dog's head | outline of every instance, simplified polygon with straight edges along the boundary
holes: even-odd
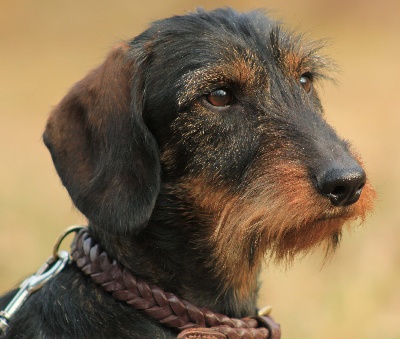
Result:
[[[229,8],[174,17],[156,22],[138,37],[114,48],[103,64],[77,83],[51,114],[44,136],[57,170],[75,205],[94,223],[111,232],[123,234],[140,232],[149,222],[162,186],[174,193],[192,209],[182,213],[203,215],[209,224],[209,239],[215,246],[214,256],[224,264],[248,258],[249,266],[268,247],[278,258],[292,256],[326,240],[333,246],[337,243],[344,221],[362,216],[370,209],[373,192],[366,180],[360,161],[347,142],[342,140],[323,118],[315,83],[324,78],[330,63],[320,55],[319,43],[308,43],[300,36],[286,32],[260,12],[239,14]]]

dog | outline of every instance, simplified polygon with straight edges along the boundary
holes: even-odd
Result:
[[[257,312],[258,275],[264,258],[279,262],[291,262],[294,257],[322,245],[328,256],[338,246],[341,233],[348,221],[364,218],[373,206],[374,191],[366,176],[361,159],[348,142],[342,139],[324,119],[316,84],[329,76],[332,62],[322,54],[323,43],[307,42],[303,36],[287,30],[260,11],[240,13],[228,8],[176,16],[155,22],[141,35],[115,46],[102,64],[74,86],[51,113],[43,136],[58,173],[74,204],[88,219],[88,236],[117,266],[123,267],[140,280],[185,300],[180,305],[191,305],[236,318],[254,317]],[[4,336],[10,338],[175,338],[179,331],[152,319],[148,314],[116,299],[90,277],[94,270],[80,268],[77,259],[30,296],[10,320]],[[12,291],[1,298],[0,309],[4,309],[16,292]],[[115,273],[120,282],[127,279],[124,273]],[[89,253],[101,253],[98,247]],[[75,243],[86,244],[83,238]]]

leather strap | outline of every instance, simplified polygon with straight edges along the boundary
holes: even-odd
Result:
[[[143,312],[150,317],[171,328],[176,328],[180,333],[177,338],[185,339],[280,339],[280,326],[269,317],[247,318],[237,319],[213,312],[206,308],[199,308],[169,292],[165,292],[155,285],[150,285],[142,279],[134,276],[132,272],[125,268],[116,261],[109,258],[107,254],[89,235],[87,230],[83,228],[75,237],[71,245],[71,255],[77,266],[97,284],[101,286],[105,291],[111,293],[115,299],[125,302],[132,307]]]
[[[264,326],[266,331],[261,328],[250,329],[247,331],[242,331],[242,329],[237,329],[225,327],[213,328],[208,329],[206,328],[192,328],[184,330],[178,335],[178,339],[231,339],[235,338],[242,339],[240,338],[259,339],[267,338],[274,339],[281,339],[281,333],[280,326],[269,317],[265,316],[260,316],[255,319],[257,319],[260,326]]]

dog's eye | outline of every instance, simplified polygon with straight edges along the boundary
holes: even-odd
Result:
[[[233,101],[233,95],[229,90],[225,89],[217,89],[208,94],[206,98],[207,100],[211,105],[219,107],[226,106],[230,105]]]
[[[312,87],[313,80],[310,74],[309,73],[305,73],[301,75],[300,79],[300,83],[306,92],[309,93],[311,92],[313,85]]]

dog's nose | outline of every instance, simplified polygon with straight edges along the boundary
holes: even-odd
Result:
[[[357,165],[350,168],[334,167],[324,171],[317,177],[317,187],[320,192],[328,197],[333,205],[338,206],[343,206],[350,205],[358,201],[366,181],[366,175],[364,171],[360,166]]]

